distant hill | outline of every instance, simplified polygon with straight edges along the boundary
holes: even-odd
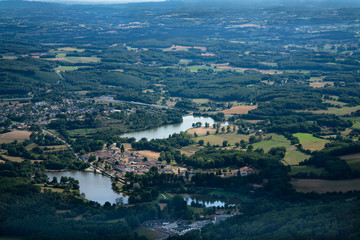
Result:
[[[31,1],[13,0],[9,0],[5,1],[0,1],[0,9],[4,9],[23,8],[42,8],[47,7],[45,8],[54,7],[58,7],[62,5],[63,4],[55,3],[43,2]]]
[[[245,8],[265,8],[274,7],[297,8],[337,8],[360,7],[360,0],[344,0],[340,1],[336,0],[168,0],[164,2],[158,2],[150,3],[152,2],[136,3],[137,4],[156,4],[157,6],[161,5],[184,6],[202,7],[207,6],[207,7],[226,8],[236,5]],[[47,3],[46,0],[40,1],[7,0],[3,1],[0,0],[0,9],[23,8],[45,8],[57,7],[80,3],[85,5],[86,2],[82,0],[50,0]],[[93,3],[90,5],[97,4],[104,4],[104,1],[99,0],[99,3]],[[112,4],[108,3],[107,5],[120,5],[118,4]]]

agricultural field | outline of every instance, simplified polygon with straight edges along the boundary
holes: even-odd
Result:
[[[307,165],[305,166],[291,166],[291,170],[290,175],[293,176],[299,173],[310,173],[312,172],[319,175],[324,172],[324,169],[322,168],[318,168],[311,166],[307,166]]]
[[[134,151],[132,152],[137,153],[145,157],[147,157],[148,160],[153,161],[157,161],[160,156],[160,153],[158,152],[151,151],[147,150],[144,150],[140,151]]]
[[[359,191],[360,189],[360,179],[344,180],[338,180],[334,181],[332,180],[310,179],[292,179],[291,183],[297,191],[302,192],[311,192],[313,191],[318,193],[335,192],[344,192],[356,190]]]
[[[225,114],[247,114],[248,112],[257,108],[257,105],[252,106],[244,105],[239,105],[241,106],[236,106],[226,110],[221,111]]]
[[[285,138],[284,136],[276,134],[268,134],[270,135],[267,135],[272,137],[272,139],[268,140],[264,140],[260,142],[253,144],[254,148],[254,149],[259,148],[263,148],[265,152],[268,152],[271,148],[276,147],[285,147],[287,151],[285,156],[284,158],[285,162],[289,165],[296,165],[300,162],[304,160],[309,157],[307,155],[297,150],[295,146],[290,144],[290,141]]]
[[[346,120],[350,120],[354,123],[353,124],[352,128],[360,128],[360,117],[351,117],[349,118],[343,118]]]
[[[193,145],[191,145],[181,148],[181,153],[186,155],[189,156],[193,155],[195,152],[200,150],[202,148],[200,147],[196,144]]]
[[[338,116],[341,116],[349,114],[358,110],[360,110],[360,105],[352,107],[343,107],[339,108],[335,107],[330,107],[326,110],[322,110],[308,111],[304,111],[307,112],[311,112],[317,114],[334,114]]]
[[[30,131],[26,131],[14,130],[14,131],[6,133],[0,134],[0,144],[3,143],[10,143],[14,141],[15,140],[22,141],[30,138],[31,133]]]
[[[78,69],[78,67],[76,66],[60,66],[54,69],[56,71],[73,71]]]
[[[200,128],[192,128],[188,130],[187,131],[188,134],[194,135],[195,133],[199,136],[205,136],[207,133],[208,131],[210,134],[214,134],[216,131],[217,130],[211,127],[207,128],[203,127]]]
[[[59,51],[74,52],[83,52],[86,50],[84,49],[80,49],[73,47],[64,47],[56,49]]]
[[[20,162],[24,161],[24,159],[20,157],[16,157],[4,155],[2,155],[4,158],[13,162]]]
[[[340,157],[341,159],[346,161],[346,162],[352,170],[359,171],[360,171],[360,153],[355,154],[345,155]]]
[[[302,145],[304,149],[308,149],[312,151],[319,150],[323,149],[326,143],[331,142],[328,140],[315,137],[311,134],[307,133],[295,133],[297,134],[293,134],[293,136],[297,137]]]
[[[211,145],[222,145],[223,141],[229,141],[227,142],[231,145],[236,145],[234,144],[238,142],[238,143],[242,140],[248,141],[248,140],[251,135],[243,135],[232,132],[232,133],[221,134],[213,135],[201,136],[193,139],[197,142],[200,140],[204,140],[205,145],[208,141]]]
[[[326,81],[322,82],[310,82],[309,85],[314,88],[322,88],[326,86],[334,86],[334,82]]]
[[[344,107],[346,104],[347,103],[331,100],[326,100],[323,102],[328,103],[329,103],[336,106]]]

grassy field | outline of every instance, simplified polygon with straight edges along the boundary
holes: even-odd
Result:
[[[291,170],[290,175],[292,176],[297,174],[298,173],[310,173],[312,172],[316,174],[320,174],[325,170],[322,168],[318,168],[311,166],[291,166]]]
[[[318,193],[335,192],[344,192],[356,190],[360,191],[360,179],[344,180],[337,180],[335,181],[331,180],[311,179],[292,179],[291,183],[297,191],[302,192],[311,192],[313,191]]]
[[[187,130],[187,133],[193,135],[194,135],[194,133],[198,134],[198,136],[205,136],[207,133],[208,131],[210,134],[214,134],[216,131],[217,130],[211,127],[207,128],[203,127],[199,128],[192,128]]]
[[[297,151],[295,146],[290,144],[290,141],[285,138],[284,136],[276,134],[269,134],[269,136],[273,136],[271,140],[264,140],[260,142],[253,144],[254,148],[254,149],[259,148],[263,148],[265,152],[269,151],[271,148],[276,147],[285,147],[287,151],[285,156],[284,159],[289,165],[295,165],[309,157],[303,153],[299,151]]]
[[[65,59],[70,62],[75,63],[93,63],[100,62],[101,59],[96,57],[66,57]]]
[[[225,134],[211,135],[196,137],[198,138],[194,138],[194,141],[198,142],[200,140],[204,140],[206,146],[207,141],[208,142],[212,145],[222,145],[223,141],[228,141],[229,144],[234,145],[235,145],[236,142],[240,142],[242,140],[248,141],[248,140],[251,135],[242,135],[234,133],[227,133]]]
[[[53,70],[60,71],[73,71],[78,69],[78,67],[76,66],[60,66],[56,68]]]
[[[96,63],[100,62],[101,58],[93,57],[66,57],[66,54],[60,53],[58,54],[57,54],[56,58],[44,58],[44,60],[55,61],[65,61],[73,63]]]
[[[61,48],[58,48],[58,51],[62,51],[73,52],[83,52],[86,50],[84,49],[80,49],[72,47],[65,47]]]
[[[325,81],[323,82],[310,82],[310,84],[309,85],[314,88],[322,88],[326,86],[326,85],[333,86],[334,86],[334,82],[327,81],[327,82]]]
[[[344,107],[347,103],[337,101],[331,100],[326,100],[323,102],[328,103],[329,103],[333,105],[338,106]]]
[[[181,148],[181,153],[186,155],[189,156],[193,155],[195,152],[200,150],[201,149],[203,148],[201,147],[196,144],[192,145],[191,145]]]
[[[83,136],[94,133],[99,129],[76,129],[74,130],[69,130],[68,132],[70,136],[71,137],[75,136],[79,136],[79,135]]]
[[[23,141],[26,139],[30,139],[29,138],[31,134],[31,132],[30,131],[26,131],[14,130],[14,131],[2,134],[0,134],[0,144],[3,143],[10,143],[14,141],[14,140]]]
[[[13,162],[20,162],[24,161],[24,159],[20,157],[6,156],[8,155],[2,155],[3,157]]]
[[[352,107],[344,107],[340,108],[334,107],[330,107],[326,110],[321,110],[311,111],[309,112],[320,114],[334,114],[338,116],[347,115],[345,114],[350,114],[355,111],[360,110],[360,105]]]
[[[198,104],[202,104],[210,102],[210,100],[208,99],[191,99],[192,102],[193,100],[193,102]]]
[[[326,143],[330,142],[329,140],[317,138],[312,135],[313,134],[303,133],[297,133],[292,135],[299,138],[300,142],[302,145],[304,149],[308,149],[312,151],[316,150],[320,150],[323,149]]]
[[[360,171],[360,153],[356,153],[358,154],[353,154],[341,156],[340,158],[346,161],[349,166],[352,170],[355,170]]]
[[[226,110],[221,111],[225,114],[247,114],[248,112],[257,108],[257,105],[253,106],[241,105],[240,106],[236,106]]]
[[[352,127],[353,128],[360,128],[360,117],[351,117],[349,118],[343,118],[346,120],[350,120],[354,123]]]

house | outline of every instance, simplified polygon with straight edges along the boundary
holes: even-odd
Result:
[[[255,170],[247,166],[241,168],[240,169],[239,171],[241,176],[247,176],[253,174],[257,173],[256,172]]]

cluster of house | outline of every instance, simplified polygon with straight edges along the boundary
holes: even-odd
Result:
[[[108,150],[100,150],[90,154],[86,154],[81,157],[83,161],[88,161],[91,155],[95,156],[99,163],[98,167],[111,173],[109,175],[123,177],[127,172],[132,172],[136,174],[143,174],[149,171],[153,167],[157,167],[160,173],[177,174],[184,174],[187,169],[185,168],[175,168],[161,162],[152,160],[146,160],[146,158],[140,154],[127,151],[121,152],[121,150],[115,146],[111,146]]]
[[[190,224],[186,224],[183,220],[177,221],[171,221],[163,219],[157,220],[146,221],[142,224],[146,227],[153,229],[153,230],[167,234],[168,236],[175,235],[182,235],[192,230],[200,229],[204,227],[206,225],[210,223],[217,224],[228,219],[229,218],[234,216],[236,215],[231,214],[227,215],[211,215],[211,218],[207,218],[206,220],[197,221]]]
[[[23,122],[12,124],[12,127],[23,128],[33,125],[44,125],[49,124],[51,120],[55,118],[58,114],[63,113],[70,115],[79,115],[79,116],[96,111],[98,110],[92,106],[94,105],[85,105],[84,107],[84,102],[79,100],[63,99],[61,103],[54,104],[44,101],[36,102],[33,104],[27,102],[23,104],[17,103],[13,103],[5,105],[0,108],[0,122],[4,121],[9,115],[18,117],[19,118],[25,117]]]
[[[258,173],[258,171],[248,166],[244,166],[238,170],[231,170],[231,171],[227,173],[224,173],[220,176],[223,178],[227,178],[235,176],[247,176]]]

